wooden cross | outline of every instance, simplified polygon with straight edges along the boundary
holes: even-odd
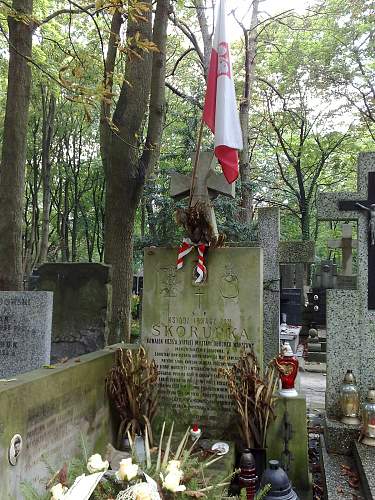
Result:
[[[317,204],[318,214],[318,218],[322,220],[354,220],[358,221],[358,280],[367,280],[368,310],[375,310],[375,245],[373,244],[375,207],[375,165],[367,162],[362,162],[358,171],[358,193],[322,193],[318,198]]]
[[[328,240],[327,244],[329,249],[342,249],[342,275],[347,276],[352,276],[352,249],[357,247],[357,240],[352,240],[352,231],[353,229],[351,224],[342,224],[342,239]]]
[[[192,195],[191,207],[198,203],[204,203],[207,207],[207,213],[215,234],[218,235],[215,213],[211,201],[221,194],[228,197],[235,198],[235,187],[234,183],[230,184],[225,179],[224,175],[215,173],[214,168],[217,163],[212,151],[207,152],[201,152],[199,156],[199,161],[196,170],[196,178]],[[190,195],[191,183],[191,177],[183,174],[175,173],[171,175],[170,194],[173,199],[182,199]],[[195,157],[195,152],[192,156],[193,162]]]

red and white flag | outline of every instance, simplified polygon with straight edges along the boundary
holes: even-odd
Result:
[[[203,115],[203,120],[215,135],[215,154],[222,167],[223,172],[228,182],[232,183],[237,179],[239,171],[238,164],[238,151],[243,148],[242,134],[237,107],[230,54],[226,26],[225,0],[220,0],[211,55]]]

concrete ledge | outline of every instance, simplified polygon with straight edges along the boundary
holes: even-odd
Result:
[[[329,453],[336,453],[346,455],[351,454],[352,448],[352,443],[358,439],[360,431],[360,426],[351,426],[344,424],[337,420],[326,418],[324,424],[324,434],[326,447]]]
[[[342,465],[346,466],[353,470],[355,465],[353,460],[351,457],[333,454],[329,454],[327,450],[325,440],[323,435],[320,436],[320,448],[322,472],[322,476],[324,488],[324,498],[327,500],[353,500],[354,496],[352,495],[357,495],[357,498],[366,498],[368,497],[363,497],[360,490],[354,490],[350,488],[342,473]]]
[[[354,457],[359,473],[364,493],[364,498],[367,500],[371,500],[375,498],[375,448],[368,446],[355,442],[353,448],[353,453]]]
[[[112,440],[112,429],[109,404],[105,390],[105,378],[113,363],[115,349],[120,346],[134,348],[139,346],[119,344],[94,353],[88,354],[72,360],[53,369],[40,369],[18,376],[16,381],[8,382],[0,382],[0,468],[1,500],[23,500],[21,482],[31,485],[40,493],[45,493],[45,481],[50,475],[48,467],[56,470],[72,458],[80,453],[83,439],[89,454],[93,450],[103,452],[107,443]],[[24,443],[16,466],[11,466],[8,461],[8,446],[14,434],[20,434]]]

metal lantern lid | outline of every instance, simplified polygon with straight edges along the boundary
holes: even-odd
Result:
[[[261,484],[261,489],[268,484],[271,485],[271,489],[267,495],[265,496],[264,500],[298,500],[298,495],[292,490],[291,484],[287,475],[283,469],[279,466],[279,462],[276,460],[269,460],[269,468],[266,469],[262,477]]]
[[[344,383],[349,384],[356,384],[356,380],[352,370],[350,370],[348,369],[345,375],[344,379]]]
[[[239,468],[242,469],[250,469],[255,468],[255,460],[253,455],[250,450],[251,449],[244,449],[243,453],[241,455],[239,464]]]
[[[367,397],[367,401],[371,403],[375,403],[375,388],[370,388],[368,391]]]

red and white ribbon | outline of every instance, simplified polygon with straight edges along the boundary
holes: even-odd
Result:
[[[184,238],[181,246],[178,251],[177,266],[178,270],[182,268],[184,264],[184,260],[185,256],[189,254],[196,245],[198,253],[198,263],[195,270],[197,274],[197,277],[195,281],[197,284],[201,283],[206,279],[207,275],[207,269],[205,263],[204,253],[207,246],[206,244],[202,244],[194,245],[189,238]]]

